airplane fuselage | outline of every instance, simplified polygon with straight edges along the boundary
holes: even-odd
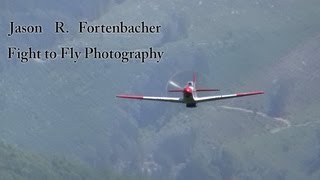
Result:
[[[186,105],[186,107],[196,107],[196,103],[194,98],[195,94],[194,87],[190,86],[187,85],[183,90],[183,100]]]

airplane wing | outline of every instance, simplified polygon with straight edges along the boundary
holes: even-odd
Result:
[[[196,97],[195,100],[196,102],[200,102],[213,101],[225,99],[231,98],[235,98],[239,97],[255,95],[261,94],[265,93],[262,91],[258,91],[256,92],[250,92],[240,93],[224,95],[211,96],[201,97]]]
[[[144,96],[128,95],[118,95],[115,97],[122,98],[135,99],[144,100],[159,101],[174,102],[179,103],[183,103],[183,102],[182,98],[176,97],[160,97],[148,96]]]

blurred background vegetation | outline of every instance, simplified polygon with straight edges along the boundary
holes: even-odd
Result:
[[[319,114],[320,40],[320,0],[301,1],[297,0],[251,0],[245,1],[173,0],[153,1],[142,0],[134,1],[121,0],[67,1],[41,1],[3,0],[0,10],[0,42],[0,122],[0,179],[143,179],[246,179],[320,179],[320,147]],[[77,48],[96,46],[102,49],[131,50],[154,47],[165,52],[163,61],[159,64],[151,63],[142,64],[133,62],[126,64],[111,61],[81,60],[74,64],[71,60],[31,61],[23,65],[15,60],[7,60],[7,46],[29,47],[56,50],[63,45]],[[116,94],[127,93],[151,95],[167,95],[166,88],[168,80],[194,70],[199,76],[198,86],[220,88],[225,93],[255,90],[264,90],[266,95],[197,105],[197,109],[187,109],[183,105],[121,100],[115,98]],[[161,34],[143,35],[77,34],[77,23],[83,20],[96,24],[115,24],[122,20],[132,25],[141,22],[163,25]],[[43,34],[6,37],[10,21],[27,24],[42,24],[46,30]],[[71,33],[63,35],[50,32],[55,21],[64,21]]]

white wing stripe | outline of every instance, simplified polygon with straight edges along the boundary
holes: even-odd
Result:
[[[265,92],[261,91],[257,91],[255,92],[249,92],[243,93],[231,94],[225,95],[213,96],[203,97],[195,98],[195,101],[198,102],[212,101],[225,99],[232,98],[247,96],[258,95],[258,94],[262,94]]]
[[[157,97],[147,96],[143,96],[144,101],[145,100],[149,100],[162,101],[178,102],[182,102],[182,100],[180,98],[176,97]]]

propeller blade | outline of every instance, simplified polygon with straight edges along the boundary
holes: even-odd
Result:
[[[170,84],[175,87],[179,89],[181,89],[183,88],[174,82],[170,80],[169,83]]]

